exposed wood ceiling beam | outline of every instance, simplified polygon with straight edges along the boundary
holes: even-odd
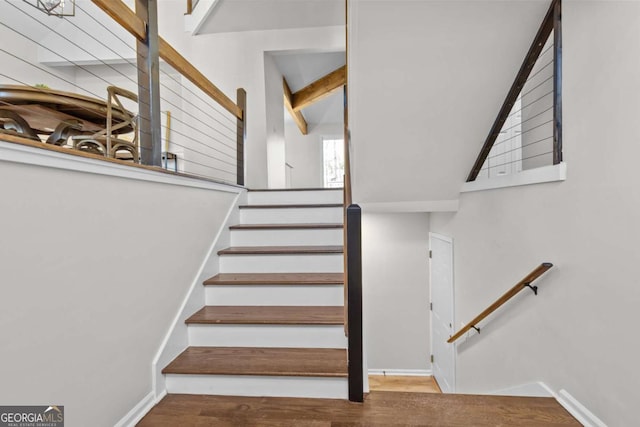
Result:
[[[345,65],[317,80],[293,94],[291,104],[294,111],[298,111],[327,96],[344,85],[346,84],[346,65]]]
[[[304,117],[300,111],[295,111],[292,107],[292,94],[287,82],[283,76],[284,103],[287,109],[303,135],[307,135],[308,131],[307,124]]]

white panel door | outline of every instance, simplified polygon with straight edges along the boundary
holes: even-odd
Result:
[[[453,334],[454,320],[453,262],[453,242],[451,238],[430,232],[430,283],[431,305],[431,334],[432,368],[433,374],[443,392],[448,393],[455,393],[455,346],[446,342],[449,337]]]

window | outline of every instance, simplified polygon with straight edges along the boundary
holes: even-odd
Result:
[[[323,138],[323,165],[324,187],[327,188],[342,188],[344,185],[344,140],[341,138]]]

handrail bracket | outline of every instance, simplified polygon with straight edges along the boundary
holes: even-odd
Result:
[[[548,262],[544,262],[537,267],[486,309],[484,311],[474,318],[461,329],[447,340],[448,343],[452,343],[462,336],[468,331],[473,328],[480,334],[480,330],[476,325],[478,324],[485,318],[512,298],[526,287],[530,288],[536,296],[538,293],[538,287],[530,285],[533,282],[553,266],[553,264]]]
[[[529,287],[537,297],[538,293],[538,286],[531,286],[530,282],[526,282],[528,283],[524,283],[524,286]]]

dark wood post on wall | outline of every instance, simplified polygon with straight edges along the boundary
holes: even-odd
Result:
[[[244,145],[246,137],[246,122],[247,118],[246,105],[246,92],[242,87],[237,90],[237,106],[242,110],[242,118],[237,118],[237,184],[243,186],[244,184],[244,174],[245,170],[244,163]]]
[[[554,81],[554,90],[553,94],[554,98],[554,106],[553,110],[554,114],[553,143],[553,164],[558,164],[562,162],[562,71],[562,27],[561,0],[558,0],[554,5],[554,66]]]
[[[146,24],[146,42],[137,41],[138,88],[139,128],[139,136],[141,156],[141,163],[146,165],[161,166],[161,156],[162,148],[159,75],[159,46],[157,12],[157,0],[136,0],[136,13]]]
[[[351,204],[347,209],[346,219],[347,223],[347,255],[348,271],[347,276],[348,290],[348,388],[349,400],[353,402],[363,402],[363,339],[362,298],[362,256],[361,233],[361,206]]]

